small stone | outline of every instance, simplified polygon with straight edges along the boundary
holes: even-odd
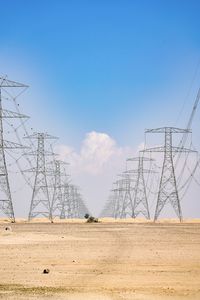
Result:
[[[48,269],[44,269],[43,272],[43,274],[47,274],[51,271]]]
[[[6,229],[4,230],[8,231],[12,231],[11,227],[9,226],[8,226],[4,228]]]

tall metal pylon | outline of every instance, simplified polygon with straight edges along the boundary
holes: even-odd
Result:
[[[112,188],[112,193],[113,193],[109,198],[105,208],[104,213],[105,213],[107,213],[109,209],[110,212],[110,216],[115,218],[116,219],[120,217],[120,213],[122,209],[121,209],[123,202],[123,192],[120,186],[121,186],[121,183],[118,181],[117,181],[113,183],[113,185],[117,184],[117,185],[113,190]],[[107,208],[107,212],[106,212],[106,208]]]
[[[114,199],[115,203],[113,207],[114,208],[113,215],[114,218],[120,218],[122,213],[123,200],[124,194],[124,190],[122,180],[118,180],[113,183],[114,187],[112,190],[112,191],[114,194],[112,198],[109,199],[112,201],[112,204]],[[107,202],[107,206],[108,208],[108,204]]]
[[[144,175],[146,172],[148,174],[153,172],[152,170],[148,169],[144,169],[144,162],[150,162],[154,160],[149,158],[143,157],[141,154],[141,156],[133,158],[129,158],[128,157],[127,162],[138,162],[137,169],[135,169],[127,170],[126,173],[131,174],[135,174],[136,176],[136,182],[134,187],[133,202],[133,216],[135,219],[138,215],[142,214],[145,218],[150,219],[150,214],[147,196],[146,190],[146,186],[145,182]]]
[[[78,187],[73,184],[69,184],[68,186],[69,190],[69,195],[70,199],[69,204],[69,217],[72,218],[78,218],[79,213],[78,210],[78,204],[79,198]]]
[[[65,191],[67,187],[67,177],[66,172],[63,171],[65,170],[61,170],[61,166],[64,166],[69,164],[60,160],[54,160],[53,162],[54,168],[53,173],[54,171],[54,184],[53,189],[54,187],[53,193],[53,197],[51,207],[51,211],[52,217],[58,217],[62,219],[66,218],[65,217],[64,200]],[[63,183],[62,177],[64,177],[64,181]]]
[[[153,129],[149,129],[144,132],[147,133],[164,133],[165,137],[165,141],[164,146],[160,147],[156,147],[143,150],[145,152],[164,152],[164,157],[160,182],[159,188],[156,208],[155,212],[154,221],[157,220],[161,212],[167,203],[170,203],[180,221],[182,221],[182,213],[180,201],[177,186],[173,159],[175,153],[186,152],[195,152],[193,150],[181,147],[173,147],[172,135],[178,133],[184,134],[191,131],[188,129],[183,129],[172,127],[163,127],[161,128]]]
[[[116,215],[116,210],[117,200],[116,202],[117,198],[116,191],[112,190],[112,193],[110,194],[108,199],[105,204],[103,209],[100,214],[100,217],[109,217],[114,218],[118,217]]]
[[[116,218],[120,218],[133,217],[134,212],[133,210],[133,206],[131,194],[131,188],[132,190],[131,183],[132,179],[131,179],[129,174],[119,174],[124,178],[117,180],[114,184],[118,185],[113,190],[114,194],[115,192],[116,200],[114,217]]]
[[[5,215],[9,217],[12,222],[15,222],[15,219],[12,199],[10,187],[9,183],[8,172],[6,163],[5,150],[8,149],[22,149],[27,148],[20,144],[14,143],[15,142],[6,141],[4,138],[3,119],[29,118],[28,117],[19,113],[7,110],[3,110],[2,105],[2,93],[6,91],[7,94],[7,88],[25,88],[29,87],[20,83],[8,80],[7,77],[0,77],[0,209]]]
[[[132,189],[131,184],[132,178],[131,180],[130,174],[126,174],[125,173],[118,175],[124,178],[121,179],[123,195],[123,200],[122,209],[120,214],[120,218],[125,218],[128,216],[132,218],[133,217],[134,217],[133,201],[132,200],[131,191]]]
[[[60,218],[62,219],[71,218],[71,207],[70,200],[71,202],[69,183],[65,182],[63,188],[62,202],[60,214]]]
[[[65,183],[63,201],[62,218],[83,218],[85,214],[89,213],[89,212],[83,200],[79,191],[79,187],[73,184],[68,184],[70,183],[66,184]]]
[[[51,205],[47,181],[46,164],[46,156],[53,156],[52,152],[45,151],[45,140],[50,139],[58,139],[46,133],[35,133],[27,137],[28,138],[37,140],[37,150],[33,152],[27,153],[29,155],[35,155],[37,158],[36,168],[35,168],[28,170],[35,173],[35,178],[33,190],[32,195],[30,208],[28,217],[29,221],[33,218],[37,217],[39,215],[49,218],[51,222],[52,220]]]

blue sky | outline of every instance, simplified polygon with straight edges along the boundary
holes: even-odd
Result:
[[[10,79],[17,80],[29,84],[30,88],[23,102],[23,107],[26,113],[32,116],[32,126],[37,130],[45,130],[54,135],[59,136],[62,144],[71,145],[76,151],[80,150],[81,144],[86,134],[93,131],[105,133],[112,137],[120,147],[137,147],[144,139],[143,135],[144,129],[169,125],[185,126],[200,82],[200,74],[199,69],[194,77],[200,57],[200,20],[199,16],[200,2],[193,0],[162,0],[158,1],[150,0],[126,0],[66,1],[62,0],[6,1],[0,0],[1,8],[0,55],[0,73],[8,75]],[[186,104],[183,111],[181,109],[186,98]]]
[[[43,96],[43,110],[47,109],[50,117],[56,120],[65,119],[65,125],[71,127],[75,137],[69,135],[69,139],[77,145],[81,135],[91,130],[104,131],[112,135],[123,144],[132,144],[129,127],[133,132],[137,126],[141,136],[146,126],[159,126],[163,119],[173,122],[179,112],[171,112],[172,102],[177,111],[189,87],[199,57],[200,39],[199,30],[200,26],[199,11],[200,6],[199,1],[186,1],[182,0],[166,1],[63,1],[18,1],[1,1],[1,21],[2,27],[0,35],[0,61],[3,65],[2,73],[7,74],[6,64],[15,71],[15,77],[28,83],[33,91],[38,93],[37,98]],[[151,120],[156,111],[160,114],[153,123]],[[38,106],[41,101],[36,99],[34,103]],[[171,114],[170,121],[167,114]],[[59,131],[63,130],[58,126]]]

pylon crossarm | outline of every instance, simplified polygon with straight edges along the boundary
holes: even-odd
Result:
[[[173,127],[160,127],[162,128],[151,129],[147,129],[146,128],[145,133],[191,133],[191,130],[189,129],[184,129]]]
[[[141,173],[156,173],[158,172],[148,169],[143,169],[142,168]],[[138,174],[139,170],[138,172],[138,169],[135,169],[127,171],[132,174]]]
[[[26,136],[23,138],[34,139],[39,139],[37,138],[46,139],[58,139],[58,137],[53,136],[46,133],[33,133],[32,135]]]
[[[176,147],[172,147],[172,151],[175,152],[191,153],[197,153],[197,151],[196,150],[188,149],[190,148]]]
[[[37,150],[35,151],[29,152],[22,154],[24,155],[37,156],[38,155],[38,151]],[[44,151],[44,155],[47,156],[58,156],[58,154],[47,151]]]
[[[164,152],[165,150],[166,149],[162,146],[158,147],[155,147],[147,148],[143,150],[140,151],[142,152]]]
[[[26,119],[30,118],[29,116],[19,113],[11,111],[4,109],[2,111],[2,118],[28,118]]]
[[[165,147],[161,146],[162,147],[156,147],[148,148],[144,150],[141,151],[144,152],[185,152],[183,153],[193,152],[193,153],[197,152],[197,151],[185,148],[176,147],[174,146],[170,147],[170,148],[168,151]]]
[[[35,168],[32,168],[28,169],[22,170],[22,173],[28,173],[31,172],[29,173],[36,172],[37,169]]]
[[[139,160],[151,162],[151,161],[155,161],[155,159],[144,157],[136,157],[132,158],[129,158],[125,160],[128,161],[137,161],[138,163]],[[141,152],[143,151],[142,149]]]
[[[57,163],[59,163],[59,165],[70,165],[70,163],[60,160],[55,160],[57,159],[53,160],[47,163],[47,164],[54,165]],[[56,154],[54,153],[53,153],[54,155]],[[56,155],[58,155],[57,153]]]
[[[28,88],[28,85],[23,84],[18,82],[12,81],[7,79],[7,76],[2,77],[1,75],[0,80],[0,87],[6,87],[4,88],[12,87],[10,88],[15,87],[13,88],[18,87]]]
[[[135,180],[135,172],[132,172],[132,170],[128,170],[124,171],[124,173],[125,174],[129,175],[132,180]]]
[[[3,144],[4,149],[28,149],[31,147],[26,146],[16,143],[4,140],[3,143]]]

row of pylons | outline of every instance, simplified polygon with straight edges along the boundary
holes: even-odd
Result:
[[[0,78],[0,211],[13,222],[15,222],[15,216],[12,195],[12,190],[9,179],[9,174],[8,165],[12,165],[8,160],[7,156],[10,155],[14,161],[24,179],[26,184],[31,188],[30,198],[30,207],[28,217],[29,220],[38,217],[43,217],[48,218],[52,223],[55,218],[63,219],[68,218],[83,218],[88,212],[87,208],[80,192],[80,188],[72,183],[69,175],[66,170],[67,163],[59,160],[53,151],[52,144],[47,142],[58,139],[44,132],[36,132],[29,134],[25,125],[29,117],[20,113],[19,108],[18,98],[29,86],[9,80],[6,76]],[[4,108],[4,102],[8,101],[14,106],[15,110],[9,110]],[[17,142],[6,141],[7,135]],[[14,125],[12,120],[18,120],[19,124]],[[23,168],[25,161],[28,168]],[[16,158],[15,151],[18,153]],[[7,125],[9,130],[5,129]]]
[[[113,183],[113,187],[110,195],[101,214],[101,217],[124,218],[136,218],[139,216],[150,220],[149,195],[149,191],[151,192],[152,185],[148,186],[148,182],[150,177],[156,180],[157,191],[153,192],[156,199],[156,206],[154,214],[154,222],[158,219],[161,213],[168,204],[170,204],[179,220],[182,221],[182,215],[181,204],[177,184],[177,180],[175,172],[175,166],[180,158],[180,154],[184,152],[188,154],[192,152],[196,152],[195,150],[185,148],[182,142],[184,138],[179,143],[178,147],[174,146],[172,138],[173,134],[185,134],[191,133],[190,129],[183,129],[172,127],[163,127],[161,128],[146,130],[145,133],[160,133],[164,134],[164,145],[159,147],[145,148],[139,152],[139,156],[127,159],[126,169],[123,173],[119,174],[118,179]],[[163,158],[161,170],[160,178],[155,178],[155,174],[159,173],[158,171],[158,167],[155,163],[155,159],[143,156],[149,153],[159,153],[163,154]],[[137,165],[133,168],[130,168],[129,163],[133,162]]]

